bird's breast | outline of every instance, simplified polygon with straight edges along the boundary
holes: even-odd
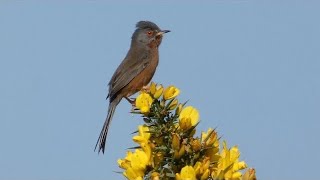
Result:
[[[155,72],[159,62],[159,57],[157,49],[156,51],[150,52],[149,55],[150,60],[146,67],[135,77],[133,79],[128,85],[129,85],[128,89],[127,96],[130,96],[135,93],[139,91],[150,82]]]

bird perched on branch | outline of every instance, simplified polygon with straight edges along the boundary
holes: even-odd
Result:
[[[108,113],[104,124],[97,142],[95,148],[95,150],[98,146],[98,152],[102,151],[104,154],[106,141],[108,130],[110,124],[117,105],[118,105],[122,98],[126,98],[129,102],[133,103],[133,101],[129,99],[129,97],[139,91],[150,82],[156,70],[159,60],[159,54],[158,49],[161,42],[164,34],[170,32],[169,30],[161,30],[155,23],[148,21],[141,21],[136,24],[136,29],[132,36],[131,45],[129,50],[126,56],[114,73],[109,83],[109,90],[107,98],[109,98],[109,104]]]

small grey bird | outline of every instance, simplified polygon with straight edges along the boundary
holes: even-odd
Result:
[[[136,24],[136,29],[132,36],[131,46],[126,56],[114,73],[109,83],[109,92],[107,97],[110,101],[107,116],[99,137],[95,147],[95,151],[99,143],[98,154],[101,150],[104,154],[106,141],[108,130],[110,124],[117,105],[118,105],[122,98],[126,98],[129,102],[133,103],[128,97],[132,95],[139,91],[150,82],[156,70],[158,64],[159,58],[159,54],[158,49],[160,44],[162,40],[163,34],[171,31],[167,30],[161,30],[155,23],[148,21],[141,21]]]

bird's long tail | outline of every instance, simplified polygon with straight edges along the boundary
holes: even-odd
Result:
[[[119,103],[122,98],[123,97],[117,97],[111,101],[109,105],[108,112],[107,116],[100,134],[95,147],[95,151],[97,148],[99,143],[98,153],[100,153],[101,150],[103,154],[105,150],[105,148],[106,140],[110,123],[111,123],[113,115],[115,111],[116,107]]]

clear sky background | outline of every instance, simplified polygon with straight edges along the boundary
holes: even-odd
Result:
[[[126,54],[136,22],[140,20],[152,20],[164,29],[173,31],[165,35],[160,48],[160,63],[153,80],[166,86],[173,84],[181,89],[180,101],[190,100],[188,104],[198,108],[201,115],[199,130],[205,130],[209,127],[217,128],[219,135],[231,145],[239,145],[242,159],[257,170],[257,176],[262,180],[297,179],[318,179],[319,160],[320,112],[320,4],[314,1],[218,1],[205,3],[177,2],[173,4],[164,1],[159,4],[143,1],[127,3],[114,3],[99,1],[53,1],[49,2],[31,1],[14,1],[2,0],[0,6],[0,179],[13,180],[88,180],[125,179],[120,175],[112,171],[119,171],[116,160],[125,156],[126,148],[134,146],[130,135],[142,121],[139,117],[129,114],[131,106],[124,100],[118,107],[108,135],[106,155],[99,155],[93,150],[105,118],[108,103],[105,99],[107,92],[107,84],[113,73]]]

